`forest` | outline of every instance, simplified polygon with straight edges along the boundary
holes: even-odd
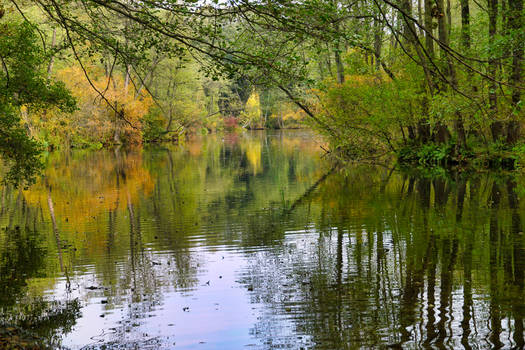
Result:
[[[525,34],[523,0],[348,0],[262,1],[228,0],[195,1],[3,0],[0,6],[0,86],[0,131],[3,135],[0,148],[9,181],[16,183],[31,182],[41,169],[43,152],[61,148],[95,148],[124,144],[131,145],[170,140],[183,140],[185,135],[242,129],[310,127],[325,137],[327,151],[340,160],[361,160],[395,156],[398,161],[426,166],[443,165],[519,169],[525,156],[525,147],[521,133]]]
[[[2,87],[0,129],[4,135],[1,147],[4,160],[12,167],[6,178],[15,182],[31,180],[38,171],[40,151],[64,147],[95,148],[123,143],[132,145],[163,140],[178,140],[185,134],[249,128],[281,128],[308,125],[326,137],[331,153],[342,159],[376,158],[394,154],[399,160],[427,165],[472,163],[477,166],[516,168],[525,150],[521,136],[524,43],[523,0],[490,0],[486,2],[463,0],[336,1],[332,0],[284,1],[147,1],[4,1],[1,6],[0,83]]]

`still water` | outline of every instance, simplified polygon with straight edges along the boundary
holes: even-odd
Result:
[[[301,131],[201,137],[180,146],[151,147],[139,150],[87,151],[50,154],[44,178],[28,190],[1,189],[0,206],[0,323],[28,330],[53,348],[84,349],[235,349],[468,348],[523,348],[525,307],[524,278],[525,258],[523,228],[522,179],[505,175],[482,174],[447,176],[418,175],[383,166],[364,165],[333,169],[313,135]]]

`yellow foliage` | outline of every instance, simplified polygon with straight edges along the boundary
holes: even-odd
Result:
[[[247,113],[255,118],[260,118],[261,114],[260,105],[260,99],[259,95],[255,90],[249,97],[246,103],[246,111]]]
[[[261,157],[262,151],[262,145],[260,140],[254,139],[251,139],[242,144],[241,143],[241,147],[246,154],[247,159],[252,169],[254,175],[258,174],[262,169]]]
[[[261,124],[261,114],[260,99],[259,94],[254,90],[246,102],[245,109],[242,116],[243,118],[243,124],[247,126],[256,127],[264,127]]]
[[[374,83],[377,79],[377,77],[373,75],[351,75],[346,77],[345,85],[346,84],[347,84],[358,87],[356,86],[368,85]]]
[[[44,178],[28,190],[23,192],[26,200],[29,204],[42,208],[48,208],[48,200],[50,195],[53,202],[55,214],[58,220],[66,220],[79,231],[92,224],[93,218],[108,211],[126,211],[128,200],[131,204],[138,203],[140,195],[147,195],[154,190],[154,180],[149,172],[143,167],[141,153],[131,153],[114,157],[105,152],[90,160],[82,159],[78,161],[61,161],[59,167],[51,166],[46,169]],[[88,166],[92,162],[93,167]]]
[[[124,77],[115,76],[110,79],[96,66],[88,67],[89,75],[94,86],[103,93],[105,100],[91,87],[83,72],[77,65],[60,70],[57,74],[58,79],[62,80],[71,91],[77,102],[79,109],[71,116],[64,117],[52,112],[48,114],[36,116],[42,120],[42,127],[55,135],[57,127],[72,142],[89,143],[98,143],[106,144],[112,142],[116,133],[122,139],[129,143],[136,144],[141,142],[141,120],[148,112],[153,103],[152,98],[148,95],[135,96],[135,90],[132,84],[125,86]],[[109,102],[113,108],[109,107]],[[120,113],[115,113],[115,109]]]

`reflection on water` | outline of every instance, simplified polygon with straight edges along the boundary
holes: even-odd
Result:
[[[357,166],[341,170],[331,167],[310,134],[302,132],[260,133],[194,139],[183,146],[156,147],[144,150],[59,153],[50,155],[45,178],[26,192],[3,187],[0,194],[0,322],[32,332],[53,347],[92,349],[251,348],[261,349],[288,348],[340,349],[364,347],[423,348],[524,348],[523,318],[525,314],[524,275],[525,267],[522,216],[523,180],[515,177],[488,174],[435,178],[415,175],[383,167]]]

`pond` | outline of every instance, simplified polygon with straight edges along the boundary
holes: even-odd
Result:
[[[56,152],[48,156],[45,177],[28,190],[2,187],[0,197],[0,324],[8,325],[0,334],[9,333],[6,329],[21,329],[53,348],[82,349],[267,349],[433,348],[520,348],[524,347],[525,281],[522,188],[521,178],[484,173],[452,176],[408,173],[389,166],[351,165],[344,168],[333,167],[313,135],[303,130],[199,137],[179,146],[165,145],[133,150]]]

